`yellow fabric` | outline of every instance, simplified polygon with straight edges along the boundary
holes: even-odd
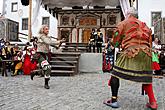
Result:
[[[19,62],[15,67],[16,70],[21,69],[23,64],[22,62]]]
[[[141,51],[135,56],[136,57],[130,58],[126,55],[121,53],[117,59],[115,66],[125,69],[129,70],[142,71],[151,71],[152,69],[152,61],[151,57],[150,57],[145,53]]]

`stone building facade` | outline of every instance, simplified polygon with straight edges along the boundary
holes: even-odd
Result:
[[[68,42],[77,43],[87,43],[89,40],[91,31],[93,28],[98,29],[100,29],[103,34],[104,39],[103,37],[104,42],[106,42],[108,38],[111,38],[113,33],[113,31],[118,23],[121,21],[121,10],[117,8],[113,8],[107,9],[103,8],[105,9],[78,9],[58,10],[58,12],[56,15],[58,22],[58,27],[57,25],[58,31],[58,35],[59,39],[66,37],[64,38],[66,38]]]

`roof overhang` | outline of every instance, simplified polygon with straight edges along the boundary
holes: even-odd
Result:
[[[110,6],[114,7],[119,5],[119,3],[120,5],[119,0],[42,0],[42,2],[43,4],[48,6],[48,7],[52,9],[57,8],[69,7],[80,6]]]

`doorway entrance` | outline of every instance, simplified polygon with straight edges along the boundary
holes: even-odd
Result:
[[[84,43],[88,43],[89,41],[89,39],[91,35],[91,29],[88,28],[83,31],[82,42]]]

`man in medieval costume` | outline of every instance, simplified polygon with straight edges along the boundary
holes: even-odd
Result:
[[[97,37],[96,41],[97,53],[102,53],[102,49],[103,39],[103,33],[99,30],[101,29],[97,29]]]
[[[97,33],[93,27],[89,40],[89,52],[92,52],[92,47],[93,49],[93,53],[95,53],[95,49],[97,37]]]
[[[50,79],[51,69],[51,65],[49,63],[50,57],[49,52],[50,54],[50,49],[49,47],[50,45],[55,46],[59,45],[66,40],[63,39],[58,41],[54,41],[50,39],[52,38],[48,36],[49,30],[48,26],[44,25],[43,25],[39,31],[39,33],[37,45],[37,52],[35,56],[34,55],[33,59],[37,59],[38,62],[44,73],[45,81],[45,85],[43,86],[47,89],[49,89],[50,88],[48,83]],[[31,74],[31,78],[33,81],[33,77],[37,74],[33,72]]]
[[[119,106],[118,100],[119,78],[128,80],[136,82],[142,83],[142,87],[145,92],[148,95],[149,101],[146,105],[149,108],[153,109],[157,109],[158,106],[156,100],[154,96],[152,85],[152,43],[151,30],[147,27],[145,23],[138,20],[137,17],[137,11],[135,8],[131,7],[128,11],[125,20],[119,23],[114,33],[113,39],[114,47],[121,46],[122,50],[119,55],[114,66],[111,79],[109,80],[109,84],[111,87],[112,96],[110,100],[105,100],[104,103],[105,104],[114,108],[118,108]]]

